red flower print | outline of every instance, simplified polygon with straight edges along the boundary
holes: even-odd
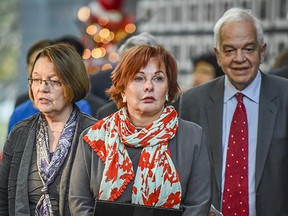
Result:
[[[142,196],[143,202],[144,205],[151,206],[155,206],[155,205],[159,200],[159,198],[161,187],[158,187],[158,188],[153,191],[155,192],[152,192],[149,196],[147,200],[146,198]]]
[[[174,194],[173,193],[169,195],[169,196],[166,202],[162,207],[168,208],[172,208],[176,205],[180,203],[181,199],[181,194],[182,193],[178,192]]]
[[[125,180],[126,179],[130,179],[131,178],[131,174],[129,174],[127,173],[122,175],[118,178]]]
[[[98,140],[94,142],[91,144],[95,147],[93,149],[97,151],[95,152],[101,152],[101,156],[102,154],[104,158],[105,157],[107,156],[105,145],[105,142],[102,140]]]
[[[172,184],[179,182],[179,179],[177,173],[173,172],[175,173],[165,173],[164,176],[165,182],[166,180],[169,181],[171,186],[172,186]]]
[[[102,126],[104,121],[102,120],[104,119],[100,120],[97,122],[92,126],[92,130],[95,130],[101,128],[101,126]]]
[[[111,130],[111,135],[110,135],[112,139],[117,133],[117,130],[114,128],[112,129]]]
[[[132,163],[131,163],[129,158],[127,156],[123,162],[123,164],[118,167],[124,171],[124,172],[129,171],[133,170],[132,169]]]
[[[170,165],[168,163],[164,163],[163,166],[163,173],[166,174],[171,174],[172,170]]]
[[[149,153],[144,149],[141,154],[141,156],[139,162],[139,169],[140,167],[142,172],[147,166],[148,168],[148,163],[150,155],[150,153]]]
[[[113,188],[111,192],[111,195],[109,199],[110,201],[114,201],[115,199],[115,198],[119,197],[117,195],[119,194],[118,189],[119,188]]]
[[[132,188],[132,192],[133,194],[137,194],[137,189],[134,185]]]
[[[106,178],[105,181],[108,182],[112,180],[112,182],[113,182],[117,180],[118,170],[117,163],[118,165],[118,156],[119,155],[115,154],[110,163],[110,166],[108,168],[106,173],[105,174]]]

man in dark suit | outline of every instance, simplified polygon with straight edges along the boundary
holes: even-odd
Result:
[[[288,80],[262,73],[259,68],[264,58],[266,51],[266,44],[263,37],[263,30],[259,21],[250,11],[236,8],[231,8],[217,22],[214,28],[215,50],[218,62],[225,75],[202,85],[189,89],[182,95],[180,103],[180,118],[195,122],[202,126],[207,136],[213,167],[213,193],[212,204],[218,209],[223,210],[223,206],[228,209],[235,203],[227,205],[223,196],[226,187],[225,182],[229,176],[226,171],[228,154],[228,146],[231,134],[229,135],[233,114],[237,104],[235,94],[239,92],[244,95],[243,101],[246,108],[248,127],[247,146],[248,150],[247,157],[240,160],[248,160],[248,168],[244,167],[247,171],[248,209],[243,213],[241,208],[236,209],[234,213],[229,215],[269,216],[274,215],[288,215],[288,96]],[[237,195],[231,199],[236,202]],[[235,163],[241,162],[235,159]],[[243,192],[239,189],[239,195]],[[240,189],[241,184],[237,185]]]

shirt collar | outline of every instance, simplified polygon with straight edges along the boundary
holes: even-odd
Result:
[[[251,100],[257,103],[259,103],[259,99],[261,83],[262,77],[260,72],[259,69],[256,76],[250,85],[248,86],[242,91],[241,92],[247,97]],[[224,99],[224,103],[225,103],[233,97],[239,90],[236,89],[229,80],[226,74],[225,77],[225,84]]]

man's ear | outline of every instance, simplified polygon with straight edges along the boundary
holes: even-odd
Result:
[[[216,56],[218,65],[219,65],[220,68],[221,66],[221,61],[219,60],[220,58],[220,54],[219,50],[215,47],[214,48],[214,52]]]
[[[264,42],[261,46],[260,51],[260,63],[263,63],[266,53],[267,48],[267,44],[265,43]]]

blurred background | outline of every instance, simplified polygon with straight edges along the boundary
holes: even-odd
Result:
[[[217,19],[228,9],[235,6],[252,9],[263,22],[268,50],[265,61],[261,67],[264,72],[268,72],[278,53],[285,48],[288,48],[288,0],[180,0],[176,1],[170,0],[96,0],[92,1],[84,0],[51,0],[47,1],[31,0],[22,1],[18,0],[0,0],[0,127],[0,153],[7,135],[7,125],[11,114],[14,108],[15,100],[17,96],[27,92],[26,55],[29,48],[35,41],[45,38],[53,39],[66,35],[72,35],[80,38],[85,47],[83,58],[90,74],[96,73],[101,70],[114,67],[118,60],[117,47],[121,42],[136,33],[148,32],[155,36],[163,46],[171,52],[178,61],[180,86],[184,90],[191,83],[193,66],[192,58],[203,53],[213,51],[213,27]]]

